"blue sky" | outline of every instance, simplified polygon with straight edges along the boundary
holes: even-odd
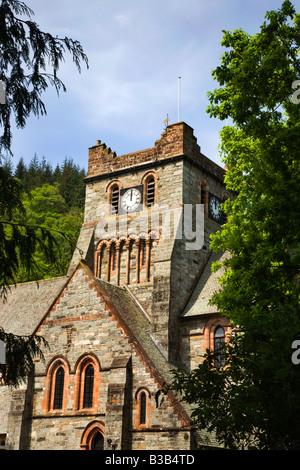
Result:
[[[14,129],[12,150],[14,154],[13,164],[17,164],[21,155],[27,164],[35,153],[55,166],[68,157],[81,167],[87,168],[88,158],[88,148],[100,140],[120,155],[152,147],[164,129],[164,120],[168,115],[172,124],[178,122],[178,77],[181,76],[181,110],[180,119],[192,127],[203,153],[217,163],[222,165],[218,152],[219,132],[223,123],[209,117],[206,111],[208,104],[207,93],[217,87],[217,83],[212,80],[211,71],[219,65],[224,48],[220,46],[223,30],[243,29],[251,34],[257,33],[267,11],[280,8],[282,0],[252,0],[245,2],[238,0],[101,0],[53,0],[49,2],[37,0],[24,0],[35,13],[34,19],[42,30],[61,37],[67,36],[79,40],[89,59],[89,70],[84,65],[80,75],[67,53],[59,75],[67,87],[67,92],[57,97],[56,91],[49,88],[43,97],[47,110],[47,116],[30,118],[25,129]]]

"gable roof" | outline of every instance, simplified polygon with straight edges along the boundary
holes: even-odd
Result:
[[[63,277],[35,282],[23,283],[11,288],[6,301],[0,308],[0,325],[5,331],[18,335],[28,335],[35,334],[49,315],[53,307],[67,287],[73,276],[78,269],[83,269],[93,287],[97,290],[117,319],[128,339],[135,347],[152,376],[163,387],[172,380],[171,367],[153,340],[150,335],[150,322],[138,305],[124,287],[118,287],[94,277],[90,269],[84,260],[80,260],[76,268],[70,277]],[[190,419],[188,415],[172,393],[169,393],[172,402],[185,425],[189,425]]]
[[[64,275],[63,277],[53,278],[49,279],[18,284],[15,286],[11,286],[8,292],[6,301],[0,300],[0,326],[8,333],[12,333],[16,335],[31,335],[35,328],[51,305],[53,301],[60,293],[66,282],[67,279]]]
[[[129,342],[132,343],[149,372],[162,389],[172,382],[174,366],[168,363],[167,359],[161,351],[150,333],[150,321],[126,288],[113,285],[95,277],[84,260],[80,260],[76,268],[70,277],[66,276],[37,282],[31,282],[18,285],[9,292],[7,300],[0,308],[0,325],[7,332],[19,335],[28,335],[35,334],[49,315],[53,307],[60,298],[67,286],[78,269],[83,269],[89,280],[90,286],[97,290],[125,333]],[[172,391],[168,390],[167,395],[183,426],[189,427],[191,424],[189,407],[178,399]],[[198,434],[199,442],[207,446],[218,446],[213,435],[201,430]]]
[[[212,272],[212,265],[215,261],[221,263],[230,256],[228,252],[218,252],[220,253],[211,252],[203,271],[181,315],[181,318],[185,318],[202,315],[217,313],[217,306],[209,305],[209,301],[214,293],[220,289],[220,285],[218,280],[224,272],[224,268],[220,268],[217,272]]]
[[[150,334],[150,323],[144,314],[125,288],[116,286],[108,283],[97,278],[96,283],[97,287],[112,311],[117,315],[119,320],[123,323],[123,326],[129,335],[129,339],[140,350],[151,372],[153,365],[155,369],[157,378],[158,371],[160,371],[160,377],[159,381],[163,386],[166,382],[170,382],[173,377],[170,372],[174,368],[170,366],[165,357],[156,344]]]
[[[92,281],[102,297],[121,324],[128,336],[128,340],[133,343],[149,371],[162,388],[169,384],[173,381],[173,375],[171,371],[176,367],[170,364],[160,350],[150,332],[150,324],[149,320],[125,287],[120,287],[109,283],[94,277],[92,273],[84,261],[80,261],[81,266],[85,267],[85,271]],[[172,390],[168,390],[167,394],[170,401],[181,420],[183,426],[190,427],[191,423],[190,415],[192,408],[185,403],[180,401],[180,397],[175,396]],[[207,447],[220,448],[213,433],[202,430],[196,431],[197,437],[197,442],[202,445]]]
[[[54,303],[58,300],[61,294],[71,280],[72,276],[68,277],[64,276],[62,277],[49,279],[18,284],[11,287],[7,296],[7,300],[0,305],[0,326],[8,333],[12,333],[16,335],[30,335],[36,332],[50,312]],[[111,310],[117,317],[119,321],[128,333],[128,337],[137,347],[142,345],[145,352],[147,352],[149,367],[151,362],[164,372],[165,381],[169,381],[171,377],[170,373],[171,369],[165,358],[153,340],[150,335],[150,322],[143,312],[124,287],[119,287],[94,277],[91,271],[84,260],[80,260],[72,275],[79,269],[83,269],[106,302]]]
[[[95,277],[85,262],[86,261],[80,260],[77,270],[81,267],[89,278],[94,288],[96,288],[101,296],[105,301],[110,310],[114,314],[123,330],[127,336],[128,341],[133,344],[143,362],[152,376],[162,389],[174,379],[171,370],[174,369],[168,362],[151,337],[150,332],[150,322],[138,305],[130,295],[128,291],[123,287],[116,286]],[[179,402],[172,391],[168,391],[167,394],[171,402],[179,416],[183,426],[190,426],[190,418],[184,408]]]

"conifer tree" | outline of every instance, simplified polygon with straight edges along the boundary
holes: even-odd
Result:
[[[14,173],[14,177],[25,183],[26,178],[27,174],[27,168],[24,162],[24,161],[23,157],[21,157],[17,165]]]
[[[11,122],[13,116],[18,128],[24,128],[28,117],[32,114],[38,116],[46,114],[46,108],[42,100],[42,95],[50,85],[58,92],[67,90],[58,75],[59,68],[66,52],[70,53],[79,72],[81,71],[81,61],[88,65],[87,58],[79,42],[67,37],[61,38],[42,31],[32,19],[34,13],[24,2],[16,0],[0,0],[0,79],[5,86],[6,104],[0,104],[0,124],[2,131],[0,138],[0,157],[1,161],[0,174],[0,297],[6,297],[8,290],[8,286],[15,283],[20,265],[30,272],[34,261],[34,255],[37,245],[50,262],[55,262],[55,254],[54,247],[57,242],[49,229],[18,222],[18,214],[24,216],[25,212],[21,198],[23,189],[21,183],[4,168],[4,156],[11,154],[12,141]],[[32,355],[39,352],[39,338],[13,338],[0,329],[0,339],[7,344],[7,367],[2,368],[2,380],[7,383],[14,384],[25,378],[32,364]]]

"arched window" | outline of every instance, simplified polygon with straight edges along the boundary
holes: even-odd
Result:
[[[146,411],[147,399],[145,391],[140,394],[140,409],[139,420],[139,424],[146,424]]]
[[[225,364],[225,358],[223,350],[223,346],[225,342],[225,332],[223,327],[219,326],[215,329],[214,334],[214,351],[215,359],[214,364],[215,362],[215,367],[223,367]]]
[[[136,412],[135,425],[138,427],[142,426],[140,427],[150,426],[150,394],[148,390],[144,388],[140,389],[136,392]]]
[[[155,180],[153,176],[151,176],[147,179],[146,184],[146,203],[147,207],[150,207],[154,205],[155,203]]]
[[[146,244],[145,239],[141,239],[140,242],[140,266],[142,267],[146,266],[146,258],[147,260],[146,251]]]
[[[118,214],[119,212],[119,187],[116,183],[111,189],[111,213],[114,214]]]
[[[98,277],[102,279],[107,276],[107,270],[108,254],[107,245],[103,243],[102,247],[101,247],[99,259],[98,273]]]
[[[116,271],[117,267],[117,255],[116,244],[114,243],[111,244],[110,253],[110,267],[111,273],[114,273]]]
[[[101,240],[103,241],[100,241],[95,251],[94,260],[94,268],[95,276],[101,279],[107,280],[108,274],[108,265],[110,260],[109,255],[110,252],[109,247],[109,243],[105,240]]]
[[[158,176],[156,172],[154,171],[150,171],[145,174],[144,175],[141,181],[141,182],[144,186],[144,206],[146,207],[150,207],[156,204],[157,202],[157,194]]]
[[[141,264],[143,266],[147,265],[146,264],[146,244],[144,240],[143,242],[142,249]]]
[[[93,405],[93,399],[94,379],[94,368],[92,364],[90,364],[85,368],[84,387],[83,408],[91,408]]]
[[[67,405],[68,395],[68,390],[70,379],[69,369],[69,365],[66,359],[62,357],[56,357],[51,361],[47,367],[47,371],[45,379],[45,391],[43,408],[48,412],[51,412],[55,410],[65,410]]]
[[[100,371],[100,365],[96,357],[92,355],[84,355],[79,358],[75,368],[76,369],[74,383],[75,381],[74,399],[74,410],[76,411],[93,408],[94,412],[98,408],[99,404]]]
[[[80,446],[82,450],[104,450],[104,433],[105,431],[103,423],[98,421],[93,421],[87,425],[84,431],[81,439]]]
[[[53,409],[62,409],[63,405],[64,384],[65,373],[63,367],[61,366],[56,370],[55,379],[54,398],[53,405]]]

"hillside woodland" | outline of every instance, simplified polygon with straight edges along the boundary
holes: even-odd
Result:
[[[35,153],[29,164],[25,164],[22,156],[14,169],[10,163],[6,164],[6,171],[21,182],[23,191],[22,201],[26,211],[21,220],[18,214],[19,221],[34,226],[38,225],[51,230],[56,242],[54,246],[56,257],[56,263],[49,262],[43,252],[37,248],[34,257],[35,264],[30,273],[20,267],[16,278],[17,282],[24,282],[38,280],[60,276],[66,274],[78,236],[83,219],[84,210],[85,186],[83,179],[86,175],[85,170],[74,163],[71,158],[65,158],[61,165],[57,165],[54,169],[43,157],[40,161]]]

